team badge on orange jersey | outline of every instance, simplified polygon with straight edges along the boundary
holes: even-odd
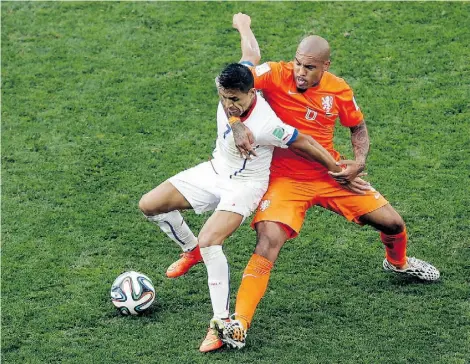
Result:
[[[323,110],[327,113],[325,114],[329,114],[333,106],[333,96],[324,96],[326,97],[322,97],[321,102],[322,100],[322,104]]]

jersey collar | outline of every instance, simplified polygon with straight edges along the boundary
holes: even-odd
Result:
[[[253,102],[250,108],[245,116],[241,116],[240,119],[243,123],[244,122],[248,119],[255,107],[257,102],[257,94],[255,93],[254,101]]]

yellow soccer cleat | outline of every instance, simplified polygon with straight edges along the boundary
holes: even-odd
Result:
[[[224,323],[221,319],[213,318],[210,322],[210,326],[207,333],[205,338],[202,343],[199,349],[202,353],[213,351],[221,348],[224,344],[220,337],[222,333]]]

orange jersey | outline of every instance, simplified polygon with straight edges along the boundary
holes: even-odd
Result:
[[[338,161],[339,153],[333,148],[333,141],[335,121],[338,117],[342,125],[348,127],[356,126],[363,121],[363,115],[356,103],[350,86],[342,79],[328,72],[324,73],[319,85],[312,87],[301,93],[297,90],[294,78],[293,62],[270,62],[251,68],[255,81],[255,88],[262,90],[264,97],[280,119],[286,123],[296,128],[300,132],[311,136],[325,148]],[[319,163],[309,161],[297,155],[288,149],[275,148],[271,168],[271,175],[287,176],[302,180],[309,180],[318,176],[318,172],[325,174],[325,168]]]

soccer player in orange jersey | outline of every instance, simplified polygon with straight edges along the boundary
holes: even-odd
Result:
[[[223,321],[229,317],[230,279],[229,266],[222,248],[224,242],[257,207],[268,186],[271,161],[275,147],[292,149],[310,159],[322,163],[332,171],[342,171],[328,151],[308,136],[301,134],[293,127],[283,123],[270,107],[266,101],[254,88],[254,79],[250,70],[243,65],[235,63],[225,67],[216,80],[220,100],[217,111],[217,137],[212,159],[177,174],[155,188],[141,198],[139,206],[144,215],[185,251],[182,258],[173,266],[178,268],[167,272],[167,276],[174,277],[183,274],[201,259],[204,263],[207,271],[208,284],[213,313],[206,336],[200,347],[201,353],[216,350],[223,345],[215,325],[218,320]],[[230,126],[232,118],[241,119],[255,137],[257,157],[252,159],[242,158],[235,145]],[[179,210],[192,209],[198,214],[209,211],[215,211],[201,229],[197,238],[186,223]],[[359,178],[355,182],[365,183],[364,188],[369,189],[369,185]],[[355,187],[345,186],[353,191]]]
[[[406,256],[407,236],[404,220],[380,193],[373,189],[358,195],[342,188],[341,184],[350,183],[364,171],[369,147],[369,137],[363,115],[354,98],[353,91],[344,80],[328,72],[330,64],[330,50],[328,42],[319,36],[308,36],[299,43],[293,62],[269,62],[259,65],[260,55],[258,44],[251,30],[251,20],[249,16],[240,13],[233,16],[233,25],[241,35],[242,63],[250,65],[255,81],[255,88],[262,90],[264,96],[274,111],[285,123],[314,138],[345,168],[339,173],[328,172],[321,164],[302,159],[289,150],[276,148],[273,156],[269,187],[261,202],[252,223],[257,233],[257,246],[245,270],[236,300],[235,319],[223,326],[223,340],[231,346],[240,348],[245,345],[246,331],[250,326],[255,310],[267,287],[271,269],[284,243],[299,234],[308,208],[317,205],[331,210],[360,225],[369,225],[378,230],[385,249],[385,258],[382,265],[385,270],[413,276],[426,281],[433,281],[439,279],[439,271],[429,263]],[[342,160],[333,145],[334,124],[338,117],[342,126],[349,127],[355,160]],[[232,127],[235,143],[242,153],[250,153],[249,133],[241,123],[235,123]]]

